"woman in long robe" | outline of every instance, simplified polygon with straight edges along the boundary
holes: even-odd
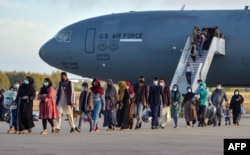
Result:
[[[126,81],[120,81],[119,84],[119,107],[120,111],[119,109],[118,124],[118,128],[119,126],[121,130],[125,129],[129,129],[129,113],[130,105],[129,100],[130,102],[130,97],[127,87]]]
[[[241,107],[244,101],[244,98],[239,94],[239,90],[237,89],[235,89],[234,94],[231,99],[230,104],[230,109],[232,109],[233,119],[233,124],[237,126],[239,126],[239,124],[241,117]]]
[[[106,106],[104,113],[104,120],[103,127],[109,126],[108,127],[107,131],[109,131],[114,130],[117,125],[117,116],[116,118],[117,112],[116,103],[118,99],[117,95],[117,91],[113,84],[113,83],[112,79],[108,79],[107,82],[107,87],[105,92],[105,96]]]
[[[33,84],[34,81],[32,77],[28,76],[27,76],[24,81],[24,82],[19,88],[16,100],[16,103],[18,103],[17,112],[17,123],[16,125],[17,131],[16,133],[20,134],[24,134],[24,130],[28,130],[28,134],[32,132],[32,128],[36,125],[34,125],[33,116],[33,100],[34,100],[36,96],[36,92],[34,87]]]
[[[195,122],[196,124],[197,116],[197,101],[195,97],[195,93],[192,92],[192,88],[190,86],[188,87],[187,88],[187,92],[184,96],[182,107],[184,107],[184,111],[186,123],[187,123],[187,127],[190,127],[190,121],[192,121],[192,127],[194,127]]]

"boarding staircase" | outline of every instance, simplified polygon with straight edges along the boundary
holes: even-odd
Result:
[[[177,84],[181,93],[184,94],[186,93],[186,88],[190,85],[187,83],[185,69],[187,62],[190,62],[193,68],[193,71],[191,79],[191,86],[193,90],[193,91],[197,89],[198,85],[197,80],[201,79],[202,81],[206,81],[207,74],[208,72],[213,59],[214,55],[225,55],[225,40],[222,38],[213,37],[208,50],[203,50],[202,52],[202,56],[200,57],[197,50],[197,53],[196,60],[194,63],[190,55],[192,38],[188,37],[181,56],[174,75],[170,86],[170,89],[172,89],[174,84]]]

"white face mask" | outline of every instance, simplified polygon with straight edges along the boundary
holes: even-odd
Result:
[[[158,81],[153,81],[153,85],[158,85]]]
[[[191,89],[188,89],[187,92],[191,92]]]
[[[236,90],[235,95],[239,95],[239,92],[237,91]]]
[[[43,84],[46,88],[49,84],[48,82],[44,82]]]
[[[18,89],[20,85],[16,83],[17,84],[15,84],[12,86],[16,89]]]
[[[175,87],[174,86],[173,91],[177,91],[177,88]]]
[[[24,84],[29,84],[29,81],[28,80],[24,80]]]
[[[215,88],[220,89],[221,89],[221,86],[219,85]]]

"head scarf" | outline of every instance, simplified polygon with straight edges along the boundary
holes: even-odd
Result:
[[[122,101],[124,97],[125,91],[127,88],[127,86],[126,81],[119,81],[119,101]]]
[[[92,85],[91,90],[94,94],[98,94],[98,93],[102,95],[104,94],[104,89],[101,87],[100,80],[96,78],[94,78],[92,82]],[[93,85],[94,82],[96,82],[96,85]]]
[[[126,82],[127,86],[129,87],[128,90],[128,91],[130,95],[134,95],[135,93],[131,86],[131,83],[127,81]]]

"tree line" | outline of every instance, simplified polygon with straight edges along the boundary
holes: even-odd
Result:
[[[43,84],[45,78],[50,78],[53,84],[54,85],[52,86],[56,88],[61,78],[60,77],[60,73],[62,72],[58,71],[53,72],[50,74],[45,74],[29,72],[19,71],[21,72],[15,71],[8,72],[2,71],[0,71],[0,89],[2,89],[2,88],[6,90],[6,89],[8,90],[13,84],[16,80],[19,80],[22,84],[25,78],[25,77],[30,76],[34,79],[34,86],[37,91],[40,90],[40,89]]]

